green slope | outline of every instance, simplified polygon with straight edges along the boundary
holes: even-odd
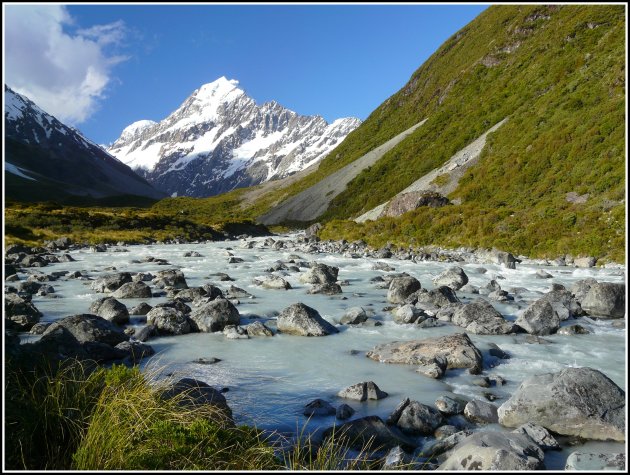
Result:
[[[317,172],[268,198],[272,200],[298,192],[426,117],[426,123],[369,169],[360,174],[333,202],[321,220],[329,223],[322,236],[327,237],[363,238],[376,245],[389,240],[400,244],[426,244],[495,246],[534,256],[569,254],[588,254],[624,261],[625,239],[625,6],[505,6],[492,6],[446,42],[412,76],[406,85],[374,111],[369,118],[323,161]],[[400,217],[363,225],[336,221],[354,218],[387,200],[436,167],[506,116],[511,119],[490,137],[478,164],[468,171],[450,198],[460,198],[462,205],[445,208],[413,211]],[[576,205],[565,200],[567,193],[589,194],[586,203]]]

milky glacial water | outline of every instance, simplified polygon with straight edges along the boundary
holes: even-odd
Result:
[[[275,315],[290,305],[299,301],[314,308],[331,323],[337,323],[348,308],[359,306],[372,311],[382,327],[338,326],[340,333],[323,337],[306,337],[278,334],[271,338],[257,337],[246,340],[229,340],[221,333],[200,333],[151,339],[149,343],[157,354],[142,361],[143,368],[165,375],[198,378],[217,388],[229,388],[225,395],[238,423],[251,424],[263,429],[294,432],[302,429],[308,419],[301,414],[306,404],[316,398],[326,399],[335,406],[345,402],[357,410],[353,418],[376,414],[384,419],[405,396],[431,406],[442,393],[485,400],[483,393],[490,392],[499,397],[494,403],[499,405],[508,398],[526,377],[569,367],[586,366],[600,370],[622,388],[626,390],[626,329],[613,327],[613,321],[582,318],[563,322],[562,326],[578,323],[587,328],[592,334],[571,336],[553,335],[543,337],[551,344],[530,344],[525,342],[526,335],[498,336],[468,335],[484,356],[484,376],[501,376],[508,382],[502,387],[481,388],[472,382],[479,377],[468,374],[466,370],[448,370],[442,379],[434,380],[416,373],[413,366],[383,364],[366,358],[365,353],[376,345],[397,340],[421,339],[460,332],[461,328],[450,324],[426,329],[395,323],[387,310],[386,289],[379,289],[370,279],[388,272],[371,269],[376,261],[386,262],[398,272],[406,272],[419,280],[424,288],[434,288],[432,278],[453,265],[462,266],[473,286],[483,287],[492,279],[497,279],[503,289],[525,288],[508,304],[491,303],[509,320],[515,320],[519,311],[549,291],[552,282],[568,287],[575,281],[591,277],[601,282],[625,282],[625,268],[585,269],[519,263],[514,271],[495,264],[419,262],[391,259],[352,258],[326,253],[313,254],[290,250],[261,249],[263,238],[256,238],[257,246],[251,249],[241,247],[245,241],[228,241],[196,244],[111,247],[102,254],[85,249],[70,251],[76,262],[59,263],[40,269],[29,269],[27,273],[82,270],[93,279],[114,272],[155,272],[173,268],[181,268],[190,287],[211,283],[226,291],[231,284],[252,293],[256,298],[240,300],[241,325],[259,319],[275,330]],[[287,262],[294,253],[304,261],[316,261],[339,267],[339,281],[348,280],[341,295],[331,296],[306,294],[311,285],[298,282],[299,272],[273,272],[284,277],[294,287],[289,290],[268,290],[255,285],[251,280],[266,275],[265,270],[279,261]],[[51,321],[78,313],[89,313],[90,304],[102,295],[89,288],[90,282],[62,278],[51,283],[59,298],[33,296],[33,302],[44,315],[42,321]],[[623,443],[589,442],[557,452],[549,452],[546,459],[547,469],[562,469],[569,452],[576,451],[626,452]],[[390,396],[378,401],[359,402],[342,399],[336,396],[341,389],[361,381],[373,381]],[[335,417],[311,418],[305,431],[332,426]],[[501,360],[488,355],[489,343],[495,343],[510,355],[511,359]],[[145,300],[151,305],[168,300],[163,296],[150,299],[121,299],[130,308]],[[171,265],[157,265],[151,262],[131,263],[148,256],[166,259]],[[204,366],[192,360],[213,357],[221,359],[219,363]],[[235,282],[220,282],[212,273],[226,272]],[[538,279],[535,274],[541,268],[553,275],[553,279]],[[480,296],[456,292],[461,301],[468,302]],[[241,263],[228,263],[230,253],[245,260]],[[187,251],[198,251],[203,257],[183,257]],[[143,318],[132,317],[132,325],[143,326]],[[481,430],[506,430],[496,424]],[[24,336],[23,341],[33,341],[36,337]]]

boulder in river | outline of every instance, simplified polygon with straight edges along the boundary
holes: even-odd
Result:
[[[338,277],[339,268],[321,263],[312,263],[311,268],[299,277],[300,282],[314,284],[332,284],[336,282]]]
[[[413,435],[425,435],[432,434],[436,428],[444,423],[444,418],[440,412],[434,408],[416,401],[412,401],[406,397],[394,410],[392,414],[388,417],[387,422],[389,424],[395,425],[406,434]]]
[[[468,331],[475,334],[506,334],[513,331],[513,324],[505,320],[501,314],[489,303],[482,299],[478,299],[470,303],[457,307],[452,316],[453,323],[464,328]]]
[[[550,303],[544,299],[539,299],[524,309],[518,317],[515,323],[526,331],[527,333],[537,335],[547,335],[555,333],[560,328],[560,318]]]
[[[506,427],[517,427],[527,422],[536,423],[558,434],[579,436],[586,439],[625,441],[625,391],[598,370],[586,367],[580,368],[567,368],[556,373],[545,373],[525,379],[514,394],[498,409],[499,422]]]
[[[154,326],[158,333],[170,335],[180,335],[190,333],[192,330],[190,322],[187,316],[180,311],[169,307],[156,307],[147,313],[147,323]]]
[[[592,316],[607,318],[622,318],[626,315],[625,302],[626,302],[625,293],[626,288],[624,283],[617,283],[603,282],[592,285],[581,304],[583,310]]]
[[[592,453],[577,451],[570,454],[566,460],[565,471],[581,471],[585,472],[602,471],[609,471],[613,470],[626,471],[626,457],[625,453]]]
[[[544,469],[544,453],[532,439],[523,434],[491,432],[479,432],[471,435],[463,440],[450,451],[447,459],[439,466],[438,470],[462,471],[467,470],[502,471],[523,470],[537,470]]]
[[[421,288],[421,284],[415,277],[409,276],[403,276],[391,279],[388,290],[387,299],[390,303],[399,304],[403,304],[409,296]]]
[[[380,417],[376,416],[369,416],[352,420],[340,426],[335,426],[324,431],[323,436],[324,440],[334,435],[335,440],[347,443],[348,447],[361,451],[382,450],[387,450],[399,446],[407,450],[412,450],[417,446],[417,442],[410,438],[403,435],[399,435],[384,423]]]
[[[150,287],[142,281],[135,282],[129,282],[124,284],[115,291],[112,296],[116,298],[152,298],[152,293]]]
[[[423,364],[429,359],[440,356],[446,359],[448,369],[459,368],[469,368],[470,374],[480,374],[483,366],[481,353],[465,333],[460,333],[420,340],[398,341],[377,345],[365,355],[371,359],[385,363],[404,364]]]
[[[433,283],[437,286],[446,286],[454,290],[458,290],[468,283],[468,278],[463,269],[457,265],[446,270],[433,279]]]
[[[113,297],[103,297],[93,302],[90,307],[90,312],[100,316],[116,324],[124,324],[129,322],[129,313],[127,307]]]
[[[302,303],[296,303],[282,310],[277,319],[277,327],[280,332],[291,334],[305,336],[323,336],[338,333],[338,329],[321,317],[318,311]]]
[[[340,321],[341,324],[347,324],[356,325],[365,322],[368,318],[365,310],[361,307],[353,307],[348,309]]]
[[[238,325],[240,321],[240,314],[234,305],[228,300],[219,298],[206,303],[196,309],[191,313],[190,318],[198,330],[202,332],[211,332],[222,331],[226,325]]]
[[[271,274],[261,279],[254,279],[254,284],[261,286],[268,289],[274,289],[287,290],[292,288],[290,284],[286,280],[281,277],[276,275]]]
[[[369,400],[377,400],[382,399],[388,396],[386,392],[381,390],[373,381],[368,381],[355,384],[342,390],[338,394],[339,397],[361,401]]]
[[[91,283],[90,288],[97,291],[101,293],[108,292],[113,292],[126,283],[132,282],[132,278],[130,272],[121,272],[123,273],[112,274],[108,275],[98,278]]]

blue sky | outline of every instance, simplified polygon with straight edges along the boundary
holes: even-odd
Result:
[[[89,138],[98,143],[109,143],[115,140],[126,125],[141,119],[161,120],[174,110],[197,88],[222,76],[240,81],[240,85],[257,103],[273,100],[301,114],[320,114],[329,122],[340,117],[353,116],[364,119],[381,103],[405,84],[413,72],[449,37],[477,16],[488,5],[184,5],[110,5],[26,6],[5,4],[5,83],[30,97],[44,109],[78,128]]]

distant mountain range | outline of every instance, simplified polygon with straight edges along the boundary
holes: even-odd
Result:
[[[100,198],[125,195],[133,195],[157,199],[164,197],[164,193],[157,190],[130,168],[92,142],[75,129],[64,124],[38,107],[34,102],[5,86],[5,197],[28,201],[51,200],[62,201],[72,195],[95,198]]]
[[[259,105],[238,86],[238,81],[221,78],[202,86],[191,94],[180,107],[159,123],[144,119],[129,125],[107,150],[123,162],[132,167],[157,188],[171,195],[201,197],[214,195],[230,190],[285,177],[319,162],[362,122],[355,118],[343,118],[328,124],[321,116],[303,116],[285,108],[274,101]]]

